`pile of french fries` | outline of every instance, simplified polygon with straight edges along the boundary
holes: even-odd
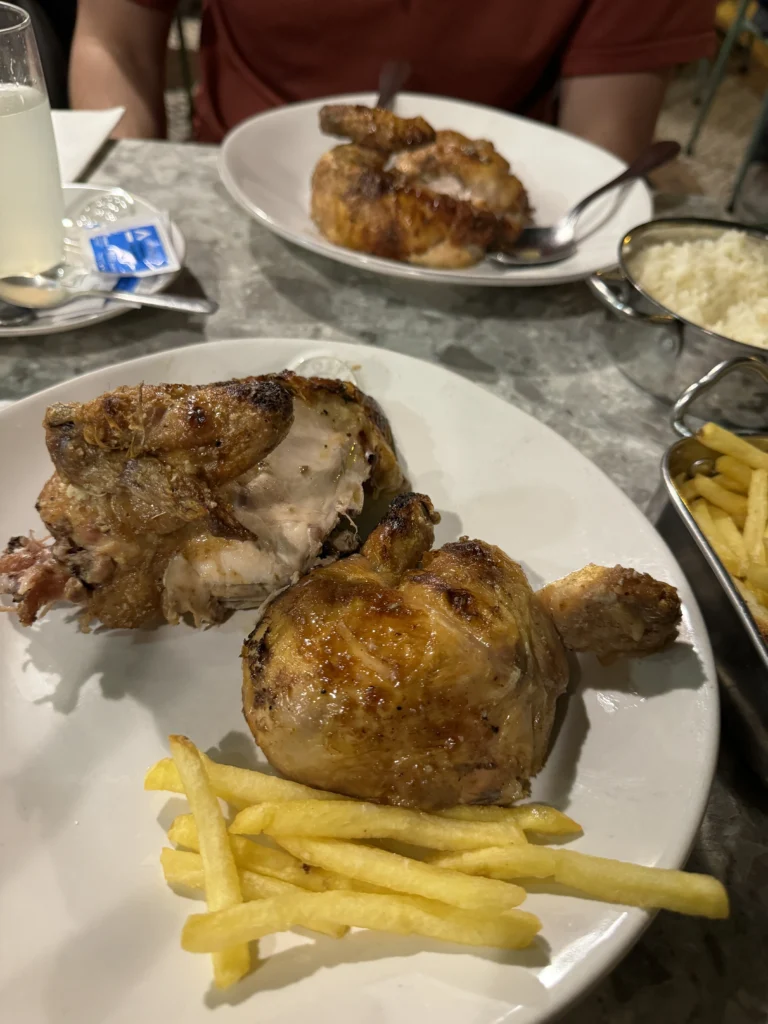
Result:
[[[712,451],[715,475],[711,476],[699,473],[690,478],[684,473],[675,478],[675,483],[697,524],[735,584],[751,613],[763,637],[768,639],[768,568],[766,550],[768,543],[768,453],[745,439],[713,423],[707,423],[698,432],[697,439]]]
[[[455,943],[515,949],[529,946],[542,926],[537,916],[519,909],[527,894],[523,885],[509,880],[547,879],[599,900],[717,918],[728,916],[728,898],[721,884],[709,876],[634,865],[529,842],[529,837],[580,835],[580,825],[558,810],[537,803],[509,808],[463,807],[432,813],[359,802],[262,773],[213,762],[183,736],[170,736],[171,757],[161,760],[148,771],[144,789],[186,794],[191,813],[177,817],[168,833],[176,848],[163,848],[160,862],[168,884],[205,891],[208,913],[190,915],[182,931],[182,945],[187,951],[212,954],[214,983],[222,989],[240,980],[251,968],[248,943],[270,934],[300,926],[340,940],[351,927],[419,935]],[[376,843],[390,839],[421,849],[409,857],[385,849]],[[231,806],[235,816],[228,827],[220,800]]]

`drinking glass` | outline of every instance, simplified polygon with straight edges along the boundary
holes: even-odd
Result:
[[[63,224],[63,197],[50,108],[39,54],[29,15],[22,8],[0,1],[0,276],[43,272],[56,266],[62,261],[64,243]]]

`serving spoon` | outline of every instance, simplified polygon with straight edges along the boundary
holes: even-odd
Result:
[[[498,268],[540,266],[565,260],[576,252],[578,244],[574,230],[579,218],[586,208],[599,197],[619,186],[639,178],[674,159],[682,148],[675,141],[657,141],[647,148],[620,174],[585,197],[554,225],[546,227],[531,226],[524,229],[512,247],[508,250],[487,252],[486,259]]]
[[[389,109],[395,97],[405,84],[410,76],[411,72],[411,65],[406,61],[400,60],[386,61],[381,70],[379,78],[379,92],[375,107],[383,109]]]
[[[181,312],[204,314],[213,314],[219,307],[213,300],[165,294],[149,295],[92,289],[69,288],[59,279],[41,274],[0,277],[0,299],[24,310],[57,308],[82,298],[98,298],[134,306],[143,306]]]

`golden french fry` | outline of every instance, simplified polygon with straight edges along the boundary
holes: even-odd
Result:
[[[680,494],[685,501],[693,501],[698,495],[698,491],[694,479],[685,479],[677,488]]]
[[[345,798],[336,794],[324,792],[264,773],[216,763],[200,751],[213,790],[217,796],[239,809],[264,801],[299,800],[319,799],[329,801]],[[172,792],[183,792],[176,766],[169,757],[159,761],[147,771],[144,783],[145,790],[162,790]]]
[[[728,895],[720,882],[709,876],[674,870],[642,866],[567,850],[528,845],[438,855],[430,858],[431,863],[461,871],[499,878],[529,877],[550,879],[603,901],[641,907],[666,909],[686,914],[715,918],[728,917]]]
[[[747,514],[744,526],[743,538],[747,553],[751,561],[764,566],[766,559],[763,540],[768,520],[768,470],[762,469],[755,469],[752,474],[747,501]]]
[[[735,560],[735,575],[739,577],[746,576],[748,561],[747,551],[742,534],[738,529],[733,520],[727,513],[715,506],[710,506],[709,510],[716,529],[723,543],[733,553]]]
[[[747,572],[747,579],[749,583],[762,590],[768,590],[768,567],[750,562]]]
[[[729,455],[720,455],[715,462],[715,468],[718,474],[724,475],[733,481],[740,484],[743,489],[743,494],[747,493],[751,479],[752,469],[741,460]]]
[[[748,587],[738,580],[734,580],[735,585],[739,591],[751,614],[754,619],[759,631],[764,639],[768,641],[768,607],[764,606],[755,596]]]
[[[253,902],[215,913],[193,915],[188,918],[182,933],[182,947],[191,952],[209,952],[225,949],[234,943],[245,943],[274,932],[286,930],[298,925],[312,928],[318,917],[347,925],[406,935],[417,934],[436,939],[464,944],[516,949],[529,945],[540,928],[540,923],[534,915],[515,910],[491,917],[449,908],[415,897],[344,892],[325,892],[286,896]]]
[[[419,811],[349,800],[332,802],[315,801],[259,804],[239,812],[230,828],[232,834],[312,837],[346,839],[396,839],[409,844],[444,850],[468,849],[507,843],[525,843],[525,837],[516,822],[467,822],[451,820]]]
[[[178,884],[199,890],[205,890],[205,878],[201,855],[196,853],[171,849],[166,847],[161,850],[161,864],[165,879],[170,884]],[[296,886],[276,878],[265,876],[249,870],[239,870],[241,891],[245,901],[299,893],[303,891]],[[322,925],[318,922],[317,930],[334,938],[342,938],[347,932],[349,928],[329,922]]]
[[[230,843],[236,864],[240,868],[270,876],[309,891],[321,891],[330,887],[325,872],[303,864],[285,851],[265,846],[239,836],[230,835]],[[199,852],[199,842],[196,824],[192,815],[180,815],[174,820],[168,833],[169,840],[190,850]]]
[[[736,494],[721,487],[710,478],[702,475],[697,475],[693,480],[698,494],[709,502],[731,515],[738,526],[743,527],[745,521],[747,509],[747,499],[742,495]]]
[[[579,824],[559,810],[543,804],[524,804],[508,808],[491,806],[460,806],[436,812],[439,816],[463,821],[486,822],[512,822],[525,832],[559,836],[580,834],[583,830]]]
[[[209,784],[207,774],[197,748],[184,736],[171,736],[169,740],[172,757],[196,822],[205,879],[206,900],[211,911],[225,910],[242,903],[239,879],[226,826],[219,803]],[[240,943],[216,952],[213,957],[214,981],[217,987],[225,988],[242,978],[250,969],[250,954],[247,944]]]
[[[690,509],[694,519],[717,556],[727,571],[734,576],[738,576],[741,567],[735,554],[724,542],[712,516],[710,508],[705,500],[701,499],[692,504]]]
[[[705,423],[698,432],[697,437],[701,443],[710,448],[725,455],[729,455],[746,464],[753,469],[768,469],[768,454],[746,440],[738,436],[714,423]]]
[[[724,474],[720,473],[712,477],[713,482],[726,489],[746,496],[748,489],[742,482]],[[745,467],[749,473],[753,472]],[[726,458],[724,455],[722,458]]]
[[[493,879],[470,878],[462,873],[437,867],[386,851],[359,844],[331,839],[312,839],[284,836],[279,839],[280,844],[296,857],[307,863],[344,875],[359,881],[402,893],[424,897],[467,910],[486,912],[498,912],[518,906],[525,898],[526,892],[521,887]]]

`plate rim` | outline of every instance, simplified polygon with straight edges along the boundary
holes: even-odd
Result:
[[[235,180],[228,166],[227,155],[237,138],[248,131],[254,122],[279,118],[287,110],[318,107],[323,104],[375,99],[375,93],[370,91],[335,95],[286,104],[252,115],[230,129],[220,144],[217,163],[219,177],[230,196],[252,218],[283,239],[315,254],[376,275],[426,283],[484,288],[525,287],[544,287],[588,280],[601,266],[591,270],[554,275],[550,278],[525,279],[526,268],[512,268],[509,272],[497,271],[482,278],[474,278],[459,271],[451,271],[417,266],[409,263],[357,252],[319,238],[286,228],[260,207],[250,201]],[[617,165],[617,175],[629,165],[604,147],[558,127],[481,103],[427,93],[405,90],[400,93],[403,97],[440,101],[502,116],[516,122],[531,124],[555,137],[564,136],[615,161]],[[653,199],[651,189],[643,179],[637,179],[631,187],[642,188],[648,208],[644,221],[653,216]],[[617,238],[617,255],[621,238]]]
[[[558,1016],[588,994],[628,953],[654,919],[656,911],[625,907],[607,934],[603,933],[599,942],[591,947],[578,972],[570,971],[547,988],[549,997],[546,1006],[527,1007],[529,1024],[542,1024]],[[193,367],[197,362],[193,354],[204,349],[212,352],[223,344],[235,351],[253,344],[270,346],[278,350],[283,343],[315,350],[300,355],[332,354],[343,361],[362,359],[371,348],[359,342],[333,341],[303,337],[250,336],[221,339],[150,353],[104,366],[67,379],[16,401],[0,412],[0,428],[12,419],[17,409],[36,402],[75,382],[84,383],[143,363],[150,365],[167,357],[185,357]],[[686,862],[696,838],[708,801],[717,765],[720,737],[720,694],[711,643],[696,599],[688,583],[690,597],[685,603],[697,620],[694,636],[706,673],[704,686],[711,699],[707,700],[706,742],[702,742],[702,762],[699,777],[703,782],[691,797],[688,805],[694,812],[690,817],[690,828],[678,834],[670,852],[657,863],[665,867],[682,867]],[[423,364],[439,376],[456,381],[469,392],[479,391],[485,400],[512,409],[563,446],[578,459],[586,462],[608,483],[619,499],[645,520],[642,511],[603,470],[554,429],[517,406],[461,375],[436,363],[389,349],[374,348],[374,356],[406,365]],[[677,558],[656,530],[658,542],[683,579],[687,580]],[[520,1008],[511,1006],[504,1020],[514,1020]],[[298,351],[285,355],[298,358]]]

